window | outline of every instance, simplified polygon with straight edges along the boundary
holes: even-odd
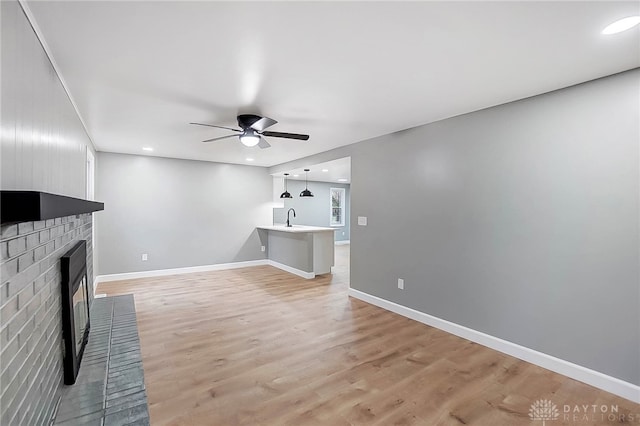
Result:
[[[330,226],[344,226],[345,206],[345,188],[330,188]]]

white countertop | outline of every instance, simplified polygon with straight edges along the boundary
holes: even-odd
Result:
[[[326,232],[330,231],[333,232],[337,229],[333,228],[312,226],[298,225],[293,225],[287,228],[285,224],[277,224],[275,225],[271,225],[259,226],[256,228],[265,230],[286,232],[295,233],[303,233]]]

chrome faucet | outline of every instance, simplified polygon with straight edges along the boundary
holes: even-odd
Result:
[[[292,210],[295,219],[296,215],[295,209],[291,208],[290,208],[287,213],[287,217],[286,226],[288,227],[292,227],[292,225],[290,223],[289,215]]]

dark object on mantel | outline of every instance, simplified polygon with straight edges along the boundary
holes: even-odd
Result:
[[[1,221],[2,224],[21,222],[37,221],[93,212],[97,211],[104,210],[104,203],[48,193],[36,191],[10,191],[2,190],[0,199]]]

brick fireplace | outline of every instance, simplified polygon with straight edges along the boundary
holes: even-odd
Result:
[[[80,214],[46,220],[22,222],[0,226],[1,271],[0,276],[0,404],[2,408],[1,424],[46,424],[51,419],[62,388],[63,367],[62,356],[61,257],[80,240],[87,240],[86,262],[89,285],[89,304],[93,297],[92,214]]]

